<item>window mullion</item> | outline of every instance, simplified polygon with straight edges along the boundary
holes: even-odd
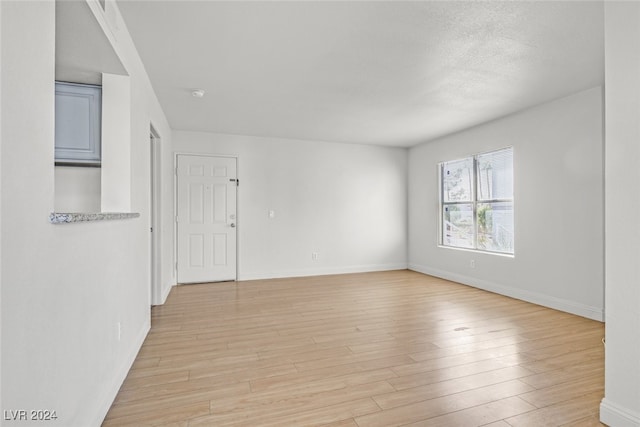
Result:
[[[477,239],[478,241],[478,232],[477,209],[477,193],[477,184],[478,178],[477,174],[478,168],[478,163],[477,156],[473,156],[473,176],[472,195],[473,217],[473,228],[474,232],[473,239],[473,245],[474,249],[478,249]]]
[[[444,172],[444,163],[441,162],[438,175],[440,190],[440,200],[438,217],[439,231],[439,244],[443,245],[445,243],[445,239],[444,208],[445,204],[444,191],[444,180],[443,176]]]

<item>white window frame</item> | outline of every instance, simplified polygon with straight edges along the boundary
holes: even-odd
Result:
[[[438,247],[457,250],[479,252],[505,256],[515,256],[515,234],[514,232],[512,248],[511,252],[501,251],[494,251],[478,247],[478,231],[477,210],[478,204],[485,204],[505,202],[511,203],[515,222],[515,208],[514,195],[510,198],[502,198],[478,200],[478,158],[481,156],[511,149],[512,157],[514,152],[513,146],[502,148],[444,161],[438,163],[437,169],[438,173],[439,212],[438,213]],[[473,232],[473,243],[471,248],[463,246],[457,246],[445,244],[444,235],[445,231],[444,212],[445,205],[467,205],[472,204]],[[444,202],[444,181],[443,176],[445,164],[466,159],[473,159],[471,194],[471,201]],[[512,181],[514,180],[513,171],[512,169]]]

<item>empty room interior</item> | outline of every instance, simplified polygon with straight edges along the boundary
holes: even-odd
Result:
[[[272,1],[0,0],[0,401],[3,426],[394,426],[640,426],[640,222],[636,224],[640,198],[640,1]]]

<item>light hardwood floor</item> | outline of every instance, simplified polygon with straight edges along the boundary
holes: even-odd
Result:
[[[336,427],[391,426],[585,426],[601,425],[598,421],[599,402],[603,396],[603,324],[597,322],[410,271],[370,273],[181,286],[173,289],[165,305],[152,308],[152,328],[103,425],[242,426],[285,426],[324,425]]]

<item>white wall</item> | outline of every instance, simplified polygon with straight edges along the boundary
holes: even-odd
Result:
[[[640,225],[638,221],[640,204],[640,2],[605,2],[605,76],[606,98],[606,332],[605,367],[605,396],[601,405],[601,421],[612,426],[640,426],[640,319]]]
[[[2,155],[3,147],[2,140],[3,136],[2,125],[3,116],[2,111],[2,102],[0,102],[0,190],[2,187]],[[0,409],[2,409],[2,365],[2,328],[0,324]],[[1,308],[2,310],[2,246],[0,243],[0,322],[2,321]],[[2,25],[2,7],[0,7],[0,62],[2,59],[1,55],[2,43],[2,33],[1,29]],[[0,242],[2,241],[2,198],[0,195]],[[0,101],[2,98],[2,67],[0,67]]]
[[[1,179],[0,244],[1,266],[2,409],[55,409],[59,419],[46,425],[93,427],[100,424],[130,366],[149,327],[149,126],[152,121],[166,143],[170,144],[170,130],[127,33],[119,33],[116,49],[131,77],[131,209],[141,213],[140,219],[59,225],[48,224],[47,216],[54,210],[54,116],[55,2],[11,2],[1,1],[1,57]],[[4,425],[41,425],[37,423],[4,421]],[[171,270],[162,278],[170,286]],[[122,337],[118,340],[118,322],[122,327]],[[167,198],[165,208],[171,209],[171,201]],[[171,187],[162,190],[171,194]],[[164,160],[171,162],[170,154]]]
[[[599,320],[603,318],[603,162],[602,89],[598,87],[492,122],[412,148],[409,153],[409,265],[412,269]],[[438,247],[438,163],[507,146],[514,146],[515,257],[510,257]],[[470,260],[475,260],[475,268],[470,267]]]
[[[131,83],[129,77],[102,73],[102,121],[101,138],[102,142],[101,165],[101,187],[100,191],[101,203],[101,212],[130,212],[131,206],[131,112],[129,107],[131,103]]]
[[[82,167],[56,166],[54,176],[55,186],[54,193],[55,195],[54,208],[56,212],[100,212],[101,202],[101,168],[97,167]]]
[[[407,225],[406,220],[406,150],[356,145],[175,131],[173,135],[173,148],[175,152],[216,154],[238,156],[240,186],[238,196],[239,276],[242,280],[275,277],[282,277],[406,268],[407,253],[406,248]],[[319,252],[319,261],[312,261],[311,252]],[[269,220],[268,211],[275,210],[275,218]]]

